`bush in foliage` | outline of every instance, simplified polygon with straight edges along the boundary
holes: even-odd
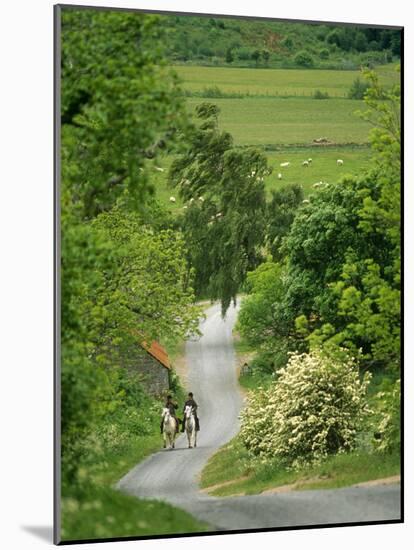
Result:
[[[366,81],[361,80],[358,76],[353,82],[351,87],[348,93],[348,98],[351,99],[356,99],[360,100],[363,99],[365,94],[369,87],[369,83]]]
[[[388,384],[384,382],[382,390],[376,396],[376,404],[380,419],[379,423],[376,427],[376,438],[374,441],[374,445],[379,452],[390,453],[400,451],[400,420],[401,398],[400,378],[393,383],[392,387],[386,387]]]
[[[315,99],[328,99],[329,97],[329,93],[327,92],[322,92],[322,91],[318,89],[314,92],[313,97]]]
[[[294,58],[294,61],[297,65],[305,67],[311,67],[314,65],[314,61],[312,56],[308,53],[305,51],[299,51]]]
[[[362,382],[355,361],[342,351],[333,356],[318,350],[307,354],[292,353],[286,367],[278,371],[278,379],[266,390],[262,389],[252,394],[249,404],[242,414],[241,438],[251,453],[266,459],[275,457],[294,468],[317,462],[329,455],[349,451],[355,447],[356,437],[364,418],[369,411],[365,398],[370,375],[366,374]]]

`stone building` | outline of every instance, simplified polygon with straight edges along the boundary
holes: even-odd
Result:
[[[171,364],[166,350],[157,342],[153,341],[150,345],[142,344],[142,349],[136,357],[134,361],[133,370],[137,371],[142,377],[142,381],[147,390],[151,393],[159,396],[169,390],[170,386],[170,382]]]

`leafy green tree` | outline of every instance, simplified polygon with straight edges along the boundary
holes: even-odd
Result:
[[[350,89],[348,93],[348,98],[351,99],[360,99],[358,100],[364,99],[364,96],[367,91],[369,87],[369,83],[366,81],[361,80],[358,76],[353,82]]]
[[[233,53],[231,48],[228,48],[226,51],[226,63],[231,63],[235,60],[234,59]]]
[[[262,49],[261,55],[263,59],[265,64],[268,65],[270,57],[270,53],[269,50],[264,49],[263,51]]]
[[[314,64],[314,60],[312,56],[312,55],[305,51],[300,51],[295,55],[294,60],[295,64],[296,64],[303,67],[312,67]]]
[[[64,8],[62,14],[62,146],[66,164],[70,164],[70,170],[65,166],[63,184],[71,187],[72,201],[81,202],[81,215],[89,218],[112,207],[118,198],[128,190],[128,197],[136,205],[151,188],[145,170],[145,158],[155,158],[159,151],[169,147],[177,129],[185,120],[184,99],[179,95],[177,79],[166,65],[163,55],[161,28],[156,16],[115,12]]]
[[[267,206],[267,243],[271,254],[274,260],[281,260],[282,256],[281,250],[282,240],[289,232],[298,208],[301,205],[304,198],[303,192],[303,188],[297,184],[285,186],[278,190],[272,192],[271,199]]]
[[[374,165],[371,171],[358,182],[354,182],[358,189],[356,196],[359,202],[355,211],[357,224],[355,234],[364,245],[363,249],[355,244],[347,248],[339,277],[329,285],[331,298],[326,301],[334,315],[329,315],[327,306],[323,311],[323,300],[318,300],[325,323],[310,336],[311,341],[319,345],[323,341],[331,343],[341,343],[352,348],[361,348],[363,360],[369,364],[385,366],[398,373],[400,361],[400,221],[400,87],[396,86],[387,91],[380,87],[376,75],[366,72],[371,85],[366,94],[367,109],[362,115],[376,126],[370,134],[374,156]]]
[[[255,61],[256,65],[257,67],[262,55],[262,53],[259,49],[255,49],[251,54],[251,58]]]
[[[265,343],[270,339],[280,340],[280,337],[287,337],[289,324],[284,317],[286,312],[282,306],[285,289],[283,283],[283,266],[269,261],[263,263],[254,271],[248,273],[245,285],[247,296],[243,298],[238,318],[238,327],[242,336],[246,341],[254,346],[259,346]]]
[[[188,265],[182,234],[174,230],[167,216],[151,197],[146,164],[175,143],[176,129],[185,127],[187,118],[175,77],[165,65],[158,17],[117,12],[62,8],[62,73],[61,224],[61,345],[62,471],[65,490],[79,479],[82,465],[93,461],[94,449],[88,446],[91,435],[116,416],[117,425],[121,430],[122,416],[119,411],[130,411],[128,399],[135,398],[141,420],[148,401],[140,397],[139,383],[125,378],[124,359],[126,352],[153,338],[182,336],[196,328],[198,313],[193,305],[192,272]]]
[[[195,269],[195,290],[198,295],[206,294],[212,299],[221,299],[223,314],[235,298],[249,270],[257,266],[261,259],[260,248],[264,239],[266,203],[265,199],[264,176],[269,173],[266,157],[258,150],[234,148],[231,134],[218,129],[218,107],[204,102],[196,108],[200,123],[194,131],[188,150],[172,163],[169,176],[171,185],[177,187],[181,196],[186,203],[182,226],[189,252],[190,265]]]

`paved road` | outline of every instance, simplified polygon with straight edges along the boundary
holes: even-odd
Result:
[[[400,485],[299,492],[223,498],[216,498],[200,493],[198,489],[198,476],[210,456],[221,446],[232,438],[239,429],[238,417],[243,401],[237,382],[234,353],[232,343],[232,331],[237,315],[237,308],[231,306],[224,321],[221,317],[219,304],[208,308],[206,320],[201,323],[202,338],[186,343],[186,354],[189,367],[188,381],[198,403],[201,427],[197,449],[188,449],[186,438],[182,435],[177,439],[175,450],[161,450],[139,464],[120,480],[117,486],[120,490],[142,498],[161,499],[180,507],[210,524],[214,530],[233,530],[379,520],[400,519]]]

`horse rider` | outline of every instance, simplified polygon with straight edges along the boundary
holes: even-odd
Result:
[[[178,405],[172,401],[172,396],[168,394],[167,399],[165,406],[169,411],[171,416],[175,419],[176,423],[176,433],[180,432],[179,431],[179,422],[180,422],[177,416],[176,415],[176,409],[178,409]],[[162,418],[160,427],[161,433],[162,435],[163,431],[163,428],[164,418]]]
[[[197,410],[198,406],[196,402],[193,397],[193,393],[189,391],[188,398],[185,403],[183,409],[183,413],[184,413],[187,406],[191,406],[193,410],[195,419],[196,431],[200,431],[199,420],[197,414]],[[182,430],[180,431],[184,432],[185,430],[185,421],[186,419],[184,414],[183,419],[182,426]]]

